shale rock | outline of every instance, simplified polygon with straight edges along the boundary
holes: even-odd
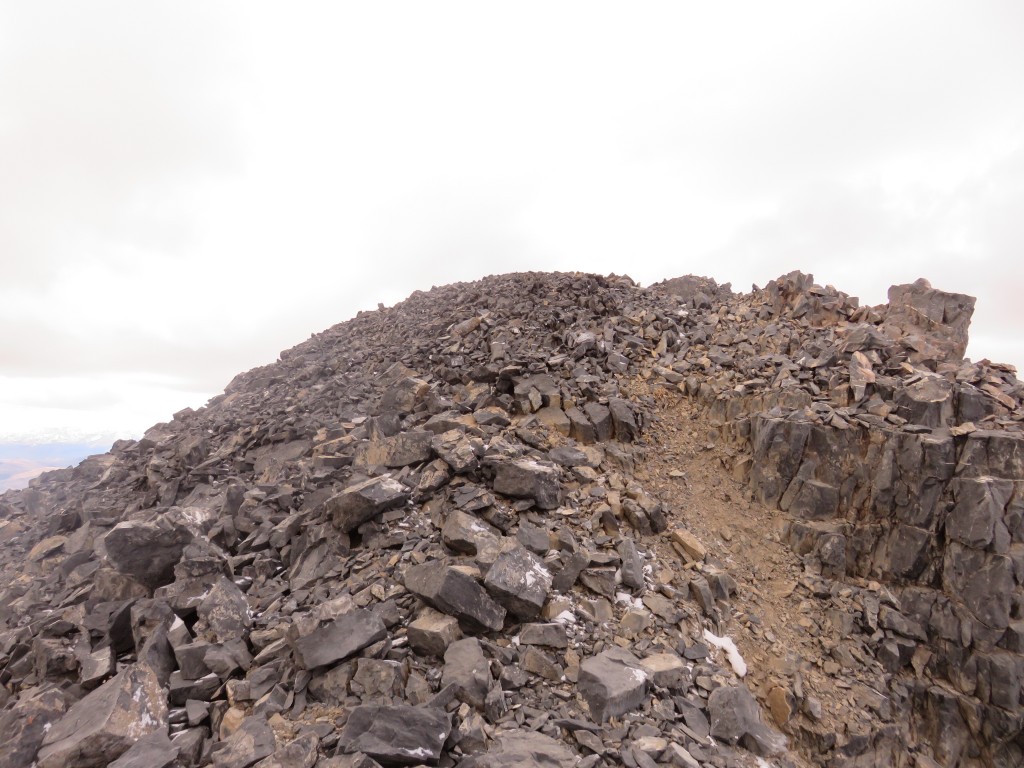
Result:
[[[441,710],[423,707],[395,706],[386,707],[374,706],[356,707],[351,713],[339,740],[339,748],[348,753],[360,752],[373,759],[386,768],[394,766],[437,765],[443,746],[451,731],[450,717]]]
[[[168,727],[168,711],[165,697],[156,674],[147,666],[138,664],[126,669],[76,703],[47,731],[38,755],[39,768],[84,768],[105,763],[117,758],[144,735]]]

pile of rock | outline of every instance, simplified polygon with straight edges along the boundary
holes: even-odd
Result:
[[[706,281],[643,290],[626,278],[571,274],[513,274],[435,289],[334,327],[282,354],[280,362],[238,376],[219,397],[69,470],[45,474],[27,490],[0,495],[0,541],[5,579],[0,596],[0,731],[7,739],[0,766],[429,766],[508,767],[755,765],[758,758],[801,764],[808,759],[774,728],[743,681],[744,668],[713,648],[736,582],[721,568],[705,567],[706,549],[633,475],[655,403],[630,396],[630,382],[643,377],[699,400],[739,451],[735,467],[760,497],[795,516],[789,535],[818,579],[864,574],[915,585],[877,617],[878,652],[898,674],[913,674],[917,643],[933,650],[927,673],[949,680],[958,661],[970,661],[971,691],[913,691],[918,723],[947,723],[952,708],[978,704],[939,759],[968,760],[987,733],[1007,744],[1020,737],[1021,620],[1021,521],[1014,490],[1020,482],[1021,386],[1007,367],[963,363],[933,338],[950,327],[966,334],[967,303],[912,285],[889,307],[869,308],[796,272],[748,295]]]

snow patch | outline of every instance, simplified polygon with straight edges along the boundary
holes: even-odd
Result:
[[[739,677],[744,677],[747,672],[747,666],[736,645],[732,639],[727,636],[718,637],[705,628],[703,635],[706,642],[725,652],[728,660],[735,674]]]

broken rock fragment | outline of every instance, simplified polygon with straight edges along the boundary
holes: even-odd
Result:
[[[129,576],[151,589],[171,583],[174,579],[174,567],[181,558],[185,546],[193,539],[193,535],[186,529],[161,520],[155,522],[129,521],[119,523],[104,536],[103,543],[107,558],[117,571]]]
[[[350,753],[362,753],[375,760],[385,768],[425,765],[437,765],[444,745],[452,729],[450,717],[441,709],[397,705],[393,706],[359,706],[352,710],[339,739],[339,752]]]
[[[213,767],[218,768],[246,768],[273,754],[276,749],[276,737],[268,722],[258,715],[245,718],[239,726],[226,740],[221,748],[213,753]]]
[[[471,629],[500,630],[504,623],[506,611],[488,595],[487,591],[470,575],[440,561],[432,561],[407,568],[404,579],[405,586],[429,605],[444,613],[454,616]]]
[[[731,744],[741,743],[745,747],[756,754],[767,756],[785,751],[787,742],[784,736],[762,722],[759,705],[750,692],[744,685],[722,686],[712,691],[708,701],[712,736]]]
[[[648,690],[648,677],[639,660],[628,651],[621,648],[613,648],[583,661],[580,666],[578,689],[586,701],[594,721],[601,723],[637,708],[645,701]]]
[[[539,557],[523,548],[517,548],[498,556],[484,580],[484,587],[511,613],[522,620],[529,620],[537,617],[547,598],[552,586],[552,576]]]
[[[127,668],[74,704],[60,720],[46,733],[37,760],[39,768],[89,768],[111,762],[126,751],[139,739],[149,733],[168,728],[168,712],[165,694],[155,673],[146,665],[136,664]]]
[[[562,742],[541,733],[528,731],[514,731],[499,735],[486,753],[475,755],[460,763],[460,768],[574,768],[578,763],[577,755]]]
[[[525,459],[521,460],[504,462],[497,465],[494,481],[494,491],[516,498],[532,498],[540,509],[555,509],[560,505],[562,498],[562,491],[557,468],[545,465],[533,460]]]
[[[326,503],[335,526],[345,532],[351,531],[385,511],[403,505],[409,497],[409,493],[403,484],[386,475],[355,484],[330,499]]]
[[[336,663],[351,656],[363,648],[384,639],[387,635],[387,629],[383,621],[377,613],[363,609],[356,609],[330,622],[307,635],[296,640],[294,646],[299,663],[306,669],[312,669]]]

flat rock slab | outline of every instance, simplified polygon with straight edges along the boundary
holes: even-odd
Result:
[[[120,756],[142,737],[153,731],[168,729],[168,711],[165,693],[155,672],[146,665],[136,664],[127,668],[74,704],[62,718],[47,732],[37,758],[38,768],[88,768],[109,763]]]
[[[366,609],[356,609],[296,640],[294,646],[299,663],[306,669],[312,669],[333,664],[348,658],[367,646],[382,640],[387,636],[387,628],[378,614]]]
[[[352,710],[339,740],[339,750],[348,753],[360,752],[379,762],[385,768],[405,766],[436,765],[452,728],[450,716],[440,709],[400,705],[396,706],[359,706]]]
[[[523,460],[504,462],[497,465],[493,488],[496,492],[516,498],[532,498],[540,509],[555,509],[561,504],[562,492],[558,469],[532,460]]]
[[[441,612],[454,616],[471,629],[497,631],[503,627],[506,612],[504,608],[492,599],[484,588],[471,576],[440,561],[432,561],[410,567],[405,571],[404,583],[407,589]]]
[[[460,763],[460,768],[574,768],[578,763],[577,755],[563,743],[541,733],[526,731],[517,731],[500,735],[486,753],[472,756]]]
[[[610,718],[624,714],[640,706],[646,698],[649,686],[648,675],[642,667],[640,660],[624,649],[613,648],[583,661],[580,666],[578,688],[589,706],[593,720],[603,723]]]
[[[327,508],[331,515],[335,526],[345,532],[351,531],[384,511],[400,506],[406,502],[410,494],[403,484],[386,475],[367,480],[356,484],[329,499],[326,503]]]

